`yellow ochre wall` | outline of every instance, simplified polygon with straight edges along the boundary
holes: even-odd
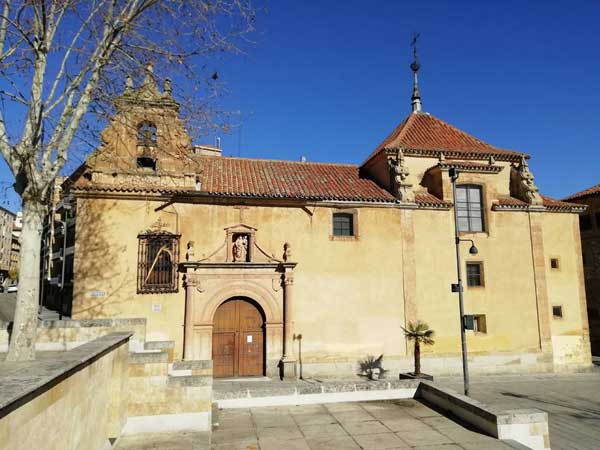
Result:
[[[180,260],[184,260],[186,242],[195,240],[195,260],[207,257],[224,243],[226,227],[243,223],[257,228],[256,241],[266,251],[281,257],[285,241],[292,245],[292,261],[299,263],[294,271],[294,332],[303,334],[301,359],[317,373],[329,364],[351,369],[360,358],[383,353],[388,364],[410,368],[410,348],[402,336],[401,328],[407,320],[424,319],[436,332],[436,345],[423,348],[425,355],[456,358],[460,352],[458,297],[450,291],[450,284],[456,281],[452,210],[406,210],[394,207],[353,206],[358,215],[357,239],[331,240],[331,214],[339,209],[331,207],[248,206],[243,212],[231,206],[203,204],[175,204],[156,212],[163,202],[152,200],[78,198],[73,318],[122,317],[147,317],[147,340],[175,340],[175,359],[182,357],[185,294],[180,277],[179,293],[136,295],[138,235],[160,220],[166,230],[181,233]],[[474,256],[468,254],[469,243],[462,244],[463,274],[467,260],[482,261],[484,265],[485,288],[465,288],[465,312],[487,314],[487,334],[467,332],[470,355],[495,355],[540,352],[540,340],[529,215],[537,214],[542,223],[548,299],[548,311],[554,351],[572,365],[587,363],[585,349],[587,320],[581,310],[582,299],[581,258],[575,249],[577,216],[573,214],[491,211],[490,206],[507,180],[479,174],[461,174],[461,182],[485,182],[486,233],[473,233],[462,236],[475,241],[480,253]],[[552,319],[551,304],[563,304],[564,320]],[[549,255],[560,257],[561,269],[556,273],[550,273]],[[442,366],[432,362],[432,371]]]

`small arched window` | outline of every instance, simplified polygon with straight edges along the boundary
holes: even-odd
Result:
[[[157,129],[156,125],[148,121],[143,121],[138,126],[138,145],[150,147],[153,147],[157,145]]]

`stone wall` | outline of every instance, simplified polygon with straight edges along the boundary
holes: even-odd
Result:
[[[73,320],[48,320],[40,322],[37,329],[36,350],[41,351],[54,351],[69,350],[110,333],[119,332],[132,332],[129,342],[130,351],[143,351],[146,331],[146,318],[114,318],[110,319]],[[0,353],[7,351],[9,339],[6,323],[0,323]]]
[[[165,353],[138,353],[132,355],[129,368],[129,387],[128,420],[124,432],[126,434],[180,430],[195,431],[209,431],[211,422],[212,390],[212,361],[188,361],[169,364],[164,357]]]
[[[121,433],[126,421],[128,388],[128,361],[129,353],[127,345],[131,333],[112,333],[69,351],[49,355],[39,354],[36,361],[13,363],[3,363],[0,368],[0,450],[28,450],[32,449],[59,450],[73,449],[98,450],[109,449]]]

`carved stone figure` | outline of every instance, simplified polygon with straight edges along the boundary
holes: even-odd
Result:
[[[391,158],[388,160],[392,173],[394,184],[397,190],[396,196],[398,201],[409,203],[415,203],[415,197],[412,188],[412,184],[407,183],[407,179],[410,174],[404,158],[403,152],[400,149],[397,154],[396,158]]]
[[[235,262],[247,262],[248,246],[248,236],[241,234],[238,235],[233,244],[232,253],[234,263]]]
[[[286,242],[284,245],[284,251],[283,258],[285,262],[291,261],[292,252],[291,249],[291,244],[290,244]]]
[[[534,181],[534,177],[529,168],[525,158],[523,158],[520,164],[518,169],[520,176],[520,189],[525,201],[531,205],[543,205],[543,200],[540,194],[539,195],[539,190]]]
[[[187,244],[186,261],[189,261],[194,259],[194,248],[195,242],[193,241],[189,241]]]

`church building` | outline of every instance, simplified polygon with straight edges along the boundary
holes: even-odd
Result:
[[[72,296],[67,305],[72,319],[118,318],[146,318],[147,339],[173,342],[173,360],[212,360],[215,377],[290,376],[347,377],[357,373],[357,362],[383,354],[383,367],[393,373],[412,370],[412,348],[401,329],[417,319],[426,322],[435,332],[435,344],[423,348],[423,371],[434,374],[457,373],[462,369],[458,294],[450,288],[457,280],[454,209],[461,238],[472,241],[479,251],[471,255],[468,243],[461,247],[465,313],[474,316],[473,329],[466,331],[470,365],[472,372],[504,372],[568,370],[590,366],[590,348],[578,216],[586,207],[545,197],[538,190],[525,153],[499,148],[472,136],[423,110],[417,83],[418,64],[414,63],[412,110],[380,144],[365,150],[365,159],[360,165],[242,158],[223,155],[220,148],[194,145],[184,126],[168,80],[160,90],[150,72],[138,88],[128,79],[124,93],[116,101],[116,114],[101,135],[101,144],[63,184],[63,195],[70,197],[70,218],[73,224]],[[449,173],[458,170],[455,202]]]

